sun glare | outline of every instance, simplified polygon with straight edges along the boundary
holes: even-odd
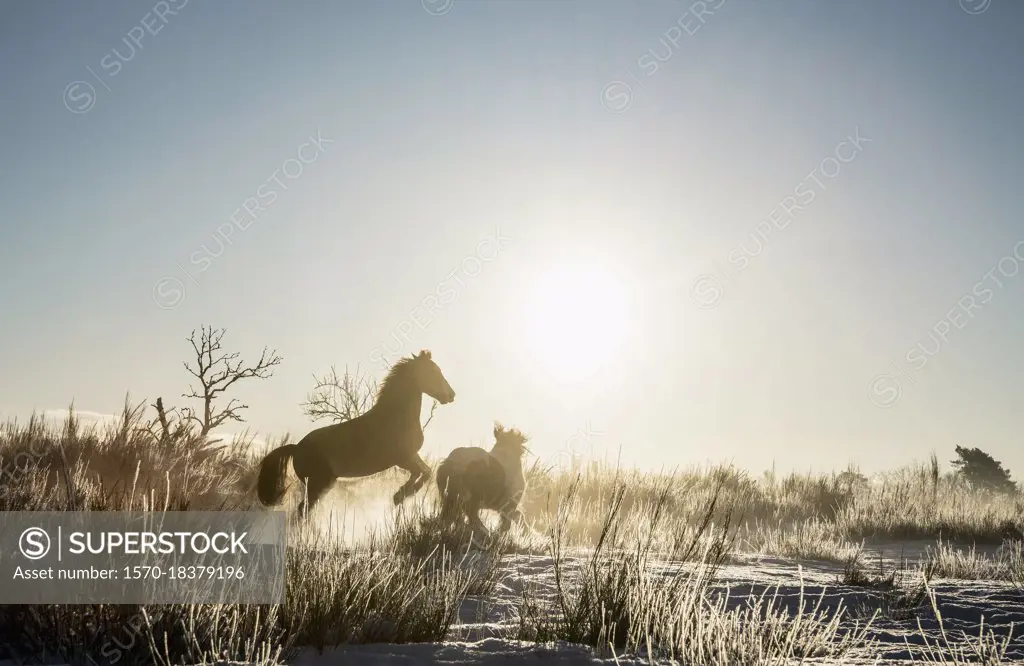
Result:
[[[618,353],[625,341],[630,320],[628,295],[623,281],[609,271],[594,266],[575,266],[551,271],[539,279],[528,296],[526,324],[527,341],[534,356],[546,371],[558,379],[567,380],[585,379],[596,374],[609,356]]]

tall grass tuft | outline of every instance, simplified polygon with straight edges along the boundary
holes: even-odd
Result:
[[[1019,581],[1024,575],[1024,548],[1020,540],[1009,540],[1000,545],[990,556],[981,552],[973,545],[967,550],[954,547],[946,541],[939,540],[934,547],[929,547],[927,556],[929,564],[937,577],[964,580],[984,580]]]
[[[536,587],[525,587],[520,607],[518,639],[541,641],[563,640],[585,644],[607,654],[633,653],[651,658],[669,658],[685,663],[720,664],[786,663],[790,659],[842,656],[865,643],[869,622],[844,632],[841,627],[845,609],[831,612],[822,609],[822,597],[811,606],[802,594],[794,612],[780,604],[778,596],[748,599],[745,606],[734,607],[728,594],[712,586],[736,536],[730,524],[737,507],[722,506],[722,492],[712,492],[697,529],[678,531],[679,523],[671,525],[677,537],[669,551],[654,558],[650,538],[622,538],[629,530],[623,510],[626,485],[613,490],[597,546],[588,554],[573,559],[567,553],[564,529],[578,496],[576,487],[571,487],[550,534],[556,591],[546,599]],[[644,532],[654,534],[668,515],[665,510],[669,491],[666,487],[645,512]],[[718,525],[712,520],[723,509],[727,519]]]

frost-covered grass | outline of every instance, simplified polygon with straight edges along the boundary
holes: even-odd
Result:
[[[1024,503],[1019,496],[978,493],[940,472],[935,462],[866,479],[851,471],[825,475],[767,473],[759,477],[729,466],[658,475],[589,464],[575,471],[530,469],[524,511],[532,530],[474,544],[467,529],[438,527],[432,486],[373,528],[365,539],[352,539],[317,522],[289,532],[286,602],[280,606],[208,605],[146,606],[0,606],[0,658],[31,659],[46,655],[76,663],[205,663],[227,660],[270,664],[289,659],[296,649],[372,643],[437,643],[450,638],[465,600],[497,596],[500,563],[517,553],[543,554],[550,558],[552,591],[525,584],[517,593],[508,639],[573,642],[593,647],[598,652],[674,658],[683,663],[756,664],[862,655],[872,650],[871,622],[912,605],[908,618],[928,616],[943,627],[939,640],[915,651],[916,658],[998,662],[1007,645],[984,626],[968,638],[944,627],[930,581],[945,578],[1014,581],[1024,588],[1021,544]],[[139,407],[126,406],[119,424],[85,429],[71,416],[59,427],[38,419],[0,426],[0,510],[206,510],[254,508],[255,459],[246,441],[214,444],[192,432],[162,438]],[[923,539],[936,543],[920,566],[929,573],[921,585],[890,580],[887,601],[855,608],[825,604],[811,593],[793,599],[765,592],[742,600],[722,594],[722,567],[744,552],[805,561],[857,562],[865,540]],[[389,497],[402,478],[390,472],[359,483],[359,497]],[[861,562],[835,584],[879,590],[888,584]],[[983,554],[984,544],[1003,544],[992,556]],[[958,540],[979,544],[974,551],[953,546]]]

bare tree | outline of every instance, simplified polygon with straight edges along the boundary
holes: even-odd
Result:
[[[314,422],[324,418],[339,422],[347,421],[357,417],[368,411],[372,406],[378,391],[377,381],[373,377],[361,375],[359,365],[353,375],[346,366],[344,373],[340,378],[333,365],[330,372],[322,377],[313,376],[315,386],[302,405],[304,414]]]
[[[158,441],[170,441],[177,440],[187,434],[188,424],[182,417],[178,408],[165,409],[162,397],[158,397],[151,406],[157,411],[157,417],[155,421],[151,421],[147,429]],[[154,432],[159,425],[159,434]]]
[[[367,412],[373,405],[379,390],[378,382],[372,377],[360,374],[360,366],[357,365],[355,374],[351,373],[346,365],[343,376],[339,376],[334,365],[329,372],[322,377],[313,376],[315,386],[302,405],[303,413],[314,422],[324,418],[337,422],[344,422],[355,418]],[[433,400],[429,416],[421,427],[425,429],[433,418],[438,402]]]
[[[218,398],[240,380],[253,378],[266,379],[273,375],[273,368],[281,363],[282,359],[275,351],[264,349],[255,365],[245,365],[238,352],[227,353],[223,350],[222,339],[226,329],[215,329],[211,326],[201,328],[198,339],[195,329],[187,340],[192,345],[196,363],[194,368],[188,362],[184,362],[185,369],[199,382],[200,389],[196,389],[190,384],[188,393],[181,394],[183,398],[194,398],[202,401],[202,412],[200,417],[193,408],[187,407],[181,410],[184,422],[195,423],[200,429],[200,435],[205,436],[213,429],[228,421],[244,422],[239,412],[249,407],[232,398],[223,409],[215,410],[214,403]]]

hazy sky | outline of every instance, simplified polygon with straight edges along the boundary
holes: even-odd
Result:
[[[223,0],[22,2],[0,4],[0,225],[0,417],[68,405],[98,412],[117,411],[126,394],[180,404],[189,330],[206,323],[228,328],[225,343],[252,358],[266,344],[285,358],[274,379],[241,387],[251,426],[265,437],[310,429],[300,407],[316,373],[359,363],[380,377],[382,360],[428,347],[458,394],[427,429],[427,453],[488,442],[494,418],[531,433],[533,449],[547,458],[583,429],[598,451],[621,448],[624,462],[651,467],[730,461],[752,468],[833,469],[853,461],[869,472],[923,458],[934,448],[948,461],[956,443],[985,448],[1023,477],[1024,307],[1024,187],[1021,73],[1024,69],[1024,5],[1010,0],[854,2],[449,0],[374,2]]]

